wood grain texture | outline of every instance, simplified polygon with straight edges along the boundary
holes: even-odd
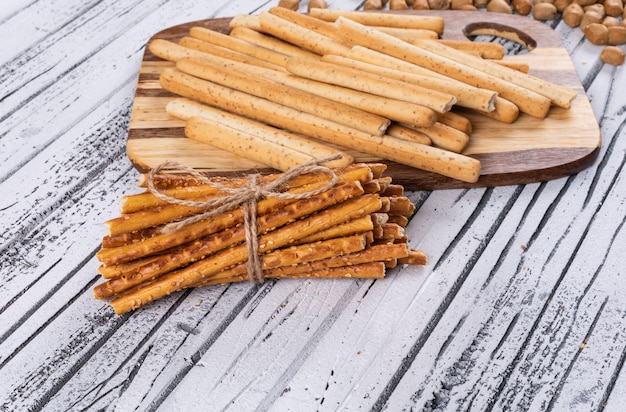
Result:
[[[559,20],[545,24],[555,29],[570,58],[602,132],[603,142],[593,163],[578,173],[546,182],[492,187],[408,192],[417,209],[407,228],[411,245],[426,251],[429,261],[425,267],[396,267],[383,281],[337,280],[279,280],[259,285],[244,283],[178,292],[132,313],[117,318],[106,302],[94,300],[91,288],[98,282],[96,253],[105,230],[102,222],[118,215],[121,196],[137,192],[137,171],[126,155],[126,139],[145,42],[159,30],[192,20],[226,18],[237,13],[256,13],[277,4],[263,0],[222,1],[190,0],[159,0],[38,2],[17,0],[0,7],[0,33],[11,41],[0,45],[0,262],[0,411],[128,410],[207,411],[211,401],[227,410],[294,411],[332,411],[339,410],[622,411],[626,400],[626,300],[623,262],[626,214],[624,171],[626,147],[625,68],[602,65],[598,49]],[[332,0],[330,6],[341,10],[361,7],[350,0]]]
[[[541,120],[522,114],[517,121],[509,125],[468,112],[474,126],[470,143],[463,153],[481,160],[481,178],[475,183],[466,183],[389,161],[389,174],[399,183],[411,190],[427,190],[452,188],[493,186],[544,181],[570,175],[587,167],[594,161],[601,143],[600,132],[591,107],[568,55],[557,35],[544,24],[518,16],[497,16],[493,14],[444,12],[432,12],[445,18],[445,39],[467,39],[464,33],[473,26],[490,27],[497,21],[499,30],[515,29],[524,34],[535,47],[529,52],[511,58],[525,61],[529,64],[534,75],[577,90],[578,94],[570,110],[553,107],[547,118]],[[144,172],[168,160],[181,162],[211,174],[225,174],[255,170],[270,172],[265,166],[212,147],[203,148],[185,138],[180,121],[167,116],[164,106],[174,95],[161,89],[158,83],[158,75],[163,67],[172,66],[146,51],[142,62],[128,138],[127,150],[129,157],[138,169]],[[229,19],[213,19],[187,23],[156,33],[152,38],[165,39],[176,42],[195,25],[227,33]],[[373,156],[351,151],[357,160],[378,160]]]

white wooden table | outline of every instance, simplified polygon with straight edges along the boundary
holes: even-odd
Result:
[[[626,68],[602,65],[596,47],[583,40],[580,32],[554,22],[574,62],[602,129],[603,145],[595,164],[574,176],[543,183],[492,188],[409,193],[418,210],[407,228],[411,243],[429,254],[428,266],[396,268],[384,281],[340,280],[284,280],[260,284],[244,283],[176,293],[132,313],[116,317],[107,303],[93,299],[92,288],[99,280],[95,255],[104,234],[103,222],[118,215],[120,196],[136,192],[137,173],[126,158],[125,143],[137,74],[146,42],[156,31],[188,21],[260,12],[276,5],[277,1],[68,0],[55,2],[17,0],[1,2],[0,14],[0,410],[152,410],[175,411],[443,410],[622,411],[626,405],[626,195],[626,181],[623,176],[626,146]],[[330,8],[359,9],[361,1],[329,0]]]

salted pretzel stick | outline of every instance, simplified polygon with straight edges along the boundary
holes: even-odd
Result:
[[[410,249],[408,257],[398,258],[398,263],[400,264],[421,265],[425,265],[427,262],[427,258],[424,252],[418,250]]]
[[[372,231],[374,227],[371,216],[364,216],[353,220],[337,225],[303,238],[298,241],[298,243],[313,243],[313,242],[325,240],[337,237],[342,237]]]
[[[149,284],[141,287],[128,294],[114,300],[110,303],[117,314],[125,313],[174,292],[194,285],[226,268],[245,261],[248,257],[248,250],[246,245],[238,245],[214,254],[187,267],[161,276]],[[260,236],[259,243],[259,253],[265,253],[289,245],[298,239],[329,227],[375,211],[380,208],[380,201],[377,195],[363,195],[325,209],[305,219],[300,220]]]
[[[419,47],[447,58],[484,72],[503,80],[507,81],[541,95],[547,98],[555,105],[562,108],[569,109],[572,101],[577,95],[576,91],[570,88],[562,86],[556,84],[534,76],[496,64],[490,61],[468,55],[444,44],[427,40],[417,40],[413,43]]]
[[[411,141],[425,145],[431,145],[432,143],[431,139],[425,134],[414,129],[396,123],[392,123],[387,130],[387,134],[390,136],[405,140]]]
[[[276,267],[301,263],[315,260],[319,260],[362,250],[366,247],[365,237],[362,235],[356,235],[349,237],[332,239],[312,244],[307,244],[296,246],[267,253],[263,256],[262,265],[262,269],[268,269]],[[99,299],[105,299],[119,294],[124,291],[145,281],[144,279],[138,280],[139,276],[124,276],[109,280],[94,287],[94,296]],[[246,269],[244,264],[244,269],[244,274]]]
[[[405,258],[410,256],[410,252],[407,248],[405,244],[391,244],[389,245],[381,245],[371,246],[361,251],[326,259],[300,263],[295,265],[281,265],[264,271],[264,277],[269,278],[279,277],[280,278],[299,275],[306,277],[333,278],[336,271],[360,265],[389,261],[393,259]],[[214,275],[195,286],[205,286],[227,282],[231,282],[231,279],[239,276],[246,276],[240,280],[246,280],[248,275],[245,275],[246,265],[238,265],[232,268]],[[353,274],[350,276],[341,276],[344,277],[358,277]]]
[[[237,14],[230,20],[229,24],[229,28],[231,31],[237,28],[246,28],[257,31],[260,31],[260,23],[258,15],[242,14]]]
[[[348,38],[359,45],[373,49],[407,61],[448,76],[468,84],[498,92],[504,98],[516,104],[521,111],[537,118],[545,118],[550,107],[550,99],[535,92],[456,61],[395,38],[344,18],[340,17],[336,22],[339,34],[344,38]]]
[[[244,27],[236,27],[231,30],[229,35],[236,38],[247,41],[253,44],[293,57],[319,58],[319,55],[313,52],[306,50],[280,39],[260,32],[261,29],[255,30]]]
[[[261,30],[266,33],[320,55],[331,53],[340,55],[348,51],[348,47],[330,37],[321,34],[293,23],[268,12],[262,12],[260,15]]]
[[[219,55],[230,59],[276,70],[285,70],[281,67],[250,56],[220,47],[208,44],[195,39],[187,38],[185,42],[186,46],[180,45],[167,40],[159,39],[152,40],[148,45],[148,49],[156,56],[169,61],[175,62],[182,59],[193,58],[202,59],[212,55]],[[188,47],[189,43],[193,43],[203,50],[198,50]]]
[[[212,30],[202,27],[194,26],[189,31],[189,36],[193,38],[219,46],[264,60],[279,66],[284,66],[289,56],[283,54],[269,49],[259,47],[249,42]]]
[[[179,246],[202,237],[207,236],[232,227],[243,222],[243,210],[239,208],[232,211],[214,216],[207,220],[185,226],[175,232],[162,234],[143,241],[115,248],[102,249],[97,253],[97,257],[104,265],[112,265],[126,262],[161,252],[171,248]],[[286,213],[287,219],[294,218],[287,213],[302,213],[300,217],[333,203],[339,200],[329,201],[328,197],[332,194],[336,195],[340,199],[345,199],[363,192],[362,187],[359,182],[351,181],[342,183],[327,191],[325,196],[319,195],[308,198],[306,202],[302,200],[269,198],[261,200],[257,203],[257,213],[260,214],[258,220],[265,219],[270,219],[270,217],[262,218],[266,213],[274,213],[271,217],[276,218],[281,217],[276,212]],[[301,206],[301,210],[291,211],[294,203]]]
[[[196,199],[201,197],[218,193],[219,191],[214,187],[201,181],[196,182],[197,186],[183,186],[166,189],[160,186],[157,182],[163,176],[159,174],[154,176],[155,186],[161,189],[166,195],[181,199]],[[167,205],[168,203],[156,197],[150,191],[136,194],[124,196],[121,200],[121,213],[125,214],[160,206]],[[364,183],[373,179],[372,172],[368,165],[361,163],[352,163],[343,167],[335,167],[333,170],[341,180],[355,180]],[[320,173],[307,173],[293,178],[286,186],[286,189],[291,189],[316,183],[328,182],[328,175]],[[221,179],[211,178],[210,181],[214,181],[224,186],[233,188],[240,187],[246,183],[248,179],[242,178],[235,178]],[[278,178],[279,174],[268,174],[258,178],[259,184],[266,184]],[[183,178],[187,176],[175,176],[178,178]]]
[[[185,73],[246,93],[307,113],[312,114],[331,121],[348,126],[372,135],[382,135],[391,121],[382,117],[315,94],[311,93],[289,86],[275,83],[260,76],[255,76],[250,73],[244,73],[233,68],[224,68],[219,65],[206,61],[199,62],[195,60],[179,60],[176,65],[177,69]]]
[[[406,216],[411,216],[415,211],[415,206],[408,197],[404,196],[395,196],[390,198],[389,196],[390,206],[388,213],[391,214],[396,214]]]
[[[290,75],[276,71],[248,64],[233,61],[213,55],[210,59],[213,64],[218,64],[225,68],[236,70],[254,76],[259,76],[277,83],[302,90],[365,111],[393,120],[417,126],[429,126],[434,124],[437,116],[433,110],[421,105],[394,99],[387,98],[335,85]],[[201,65],[204,60],[194,60]]]
[[[323,9],[317,9],[310,12],[311,16],[327,21],[333,22],[337,20],[342,16],[349,19],[367,26],[375,26],[422,29],[434,31],[439,35],[443,34],[444,28],[444,19],[437,16],[426,16],[410,14],[383,13],[371,12],[366,13],[355,11]]]
[[[409,83],[396,80],[329,63],[298,58],[291,58],[287,63],[286,68],[290,73],[307,78],[319,81],[338,85],[373,94],[423,105],[439,113],[446,113],[458,101],[453,95],[440,92],[435,90],[413,85]]]
[[[435,78],[434,77],[409,73],[360,61],[343,56],[329,55],[321,57],[323,61],[362,71],[390,78],[419,86],[436,90],[452,95],[456,98],[456,105],[481,111],[489,112],[494,110],[494,106],[497,93],[491,90],[477,88],[464,83]]]
[[[261,139],[269,141],[301,153],[305,153],[314,158],[324,158],[340,153],[342,158],[324,163],[325,166],[334,168],[346,166],[353,163],[353,157],[348,154],[328,145],[317,142],[309,138],[302,137],[248,118],[234,114],[185,98],[180,98],[170,101],[166,106],[166,112],[173,116],[187,121],[193,117],[201,117],[212,122],[226,124],[235,129],[248,133]]]

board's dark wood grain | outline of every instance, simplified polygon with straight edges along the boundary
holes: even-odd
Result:
[[[601,144],[599,128],[575,70],[558,36],[545,24],[518,16],[498,16],[482,13],[436,12],[445,18],[446,26],[443,38],[464,39],[466,28],[472,31],[477,27],[492,27],[497,19],[499,30],[519,31],[531,51],[512,59],[523,59],[529,63],[533,75],[573,88],[579,92],[570,110],[552,108],[547,118],[540,121],[522,114],[514,124],[506,125],[468,112],[475,126],[466,154],[482,161],[481,177],[477,183],[467,183],[386,160],[391,176],[409,190],[440,189],[495,186],[551,180],[578,172],[594,162]],[[176,160],[212,174],[254,171],[269,172],[264,166],[214,148],[198,151],[198,145],[185,141],[181,122],[167,117],[163,107],[173,95],[159,87],[158,74],[167,64],[146,50],[142,64],[127,144],[129,158],[139,170],[144,172],[166,160]],[[201,26],[227,33],[230,19],[222,18],[187,23],[169,28],[151,37],[176,41],[187,34],[192,26]],[[372,156],[351,152],[359,160],[372,160]]]

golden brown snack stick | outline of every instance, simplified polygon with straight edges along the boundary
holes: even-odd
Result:
[[[330,37],[321,34],[288,21],[268,12],[263,12],[259,14],[262,31],[295,45],[320,55],[329,54],[338,54],[340,55],[349,51],[348,47]],[[314,9],[318,11],[324,9]]]
[[[409,62],[446,75],[468,84],[498,92],[503,97],[515,103],[521,111],[537,118],[545,118],[550,107],[550,99],[528,89],[448,58],[395,38],[344,18],[337,19],[338,34],[363,46],[400,58]],[[468,57],[467,53],[459,52]]]
[[[194,140],[206,143],[239,156],[262,163],[277,170],[286,171],[313,160],[311,156],[282,145],[270,140],[262,139],[257,136],[228,126],[224,124],[213,122],[201,117],[192,117],[187,122],[185,128],[185,136]]]
[[[247,41],[212,30],[202,27],[194,26],[189,31],[189,35],[193,38],[219,46],[257,58],[261,60],[265,60],[278,66],[284,66],[289,56],[272,50],[261,47]]]
[[[554,104],[563,108],[570,109],[572,100],[578,95],[576,91],[570,88],[562,86],[528,74],[496,64],[488,60],[469,56],[442,43],[428,40],[417,40],[413,43],[424,49],[463,64],[519,86],[541,95],[547,98]]]
[[[268,49],[293,57],[319,58],[319,55],[308,50],[306,50],[277,38],[260,32],[260,27],[257,31],[244,27],[236,27],[228,34],[233,37],[238,38]]]
[[[342,124],[372,135],[382,135],[390,123],[388,119],[382,117],[315,94],[292,87],[274,82],[252,74],[242,72],[233,67],[226,68],[208,61],[188,60],[177,61],[177,69],[185,73],[255,96],[307,113],[318,116],[336,123]]]
[[[248,257],[248,251],[246,245],[232,247],[192,264],[184,269],[161,276],[151,283],[141,287],[128,294],[114,300],[110,303],[117,314],[125,313],[171,293],[194,285],[226,268],[245,261]],[[327,208],[309,217],[287,225],[261,236],[259,240],[259,252],[263,253],[283,247],[293,243],[298,239],[337,224],[374,212],[380,208],[380,201],[377,195],[362,195],[350,200],[345,201],[335,206]]]
[[[367,232],[373,230],[374,226],[370,216],[365,216],[340,224],[301,239],[296,244],[305,243],[312,243],[318,241],[326,240],[331,238],[347,236],[355,234]]]
[[[427,265],[427,255],[423,252],[418,250],[410,249],[408,257],[398,258],[398,264],[408,264]]]
[[[300,4],[300,0],[279,0],[278,5],[278,7],[284,8],[292,10],[298,10]]]
[[[434,31],[430,30],[418,29],[412,29],[396,27],[390,27],[378,26],[373,28],[386,33],[403,40],[408,41],[416,38],[433,39],[438,39],[439,35]]]
[[[365,13],[356,11],[351,11],[327,9],[311,10],[311,16],[328,21],[336,21],[340,17],[344,17],[367,26],[376,26],[408,28],[431,30],[435,32],[439,35],[443,34],[444,28],[444,19],[437,16],[423,16],[411,14],[380,13],[372,12]]]
[[[431,145],[432,143],[431,139],[425,134],[416,130],[400,124],[396,123],[392,123],[387,130],[387,135],[404,140],[411,141],[421,144],[426,145]]]
[[[215,123],[221,123],[256,137],[305,154],[317,159],[329,157],[341,153],[341,158],[323,164],[328,167],[342,167],[353,163],[354,159],[350,154],[341,151],[334,147],[285,131],[245,117],[234,114],[185,98],[172,99],[166,106],[167,113],[175,117],[187,120],[193,117],[201,117]]]
[[[393,120],[417,126],[429,126],[435,123],[437,116],[433,110],[420,105],[395,99],[387,98],[335,85],[290,75],[276,71],[248,64],[237,62],[216,56],[211,56],[210,62],[247,73],[253,76],[260,76],[266,79],[324,97],[331,100]]]
[[[469,142],[469,135],[459,130],[439,122],[436,122],[433,126],[425,128],[419,128],[411,126],[411,128],[423,133],[429,137],[434,146],[457,153],[461,153],[465,148]]]
[[[314,18],[305,14],[290,10],[278,7],[269,8],[269,13],[273,14],[281,18],[306,29],[311,30],[324,36],[327,36],[337,41],[337,38],[333,24],[320,19]],[[343,45],[349,47],[348,43]]]
[[[438,41],[450,47],[464,51],[477,52],[479,56],[485,59],[496,59],[498,60],[503,59],[506,53],[504,46],[498,43],[488,42],[484,42],[461,40],[440,39]]]
[[[229,28],[231,31],[237,28],[246,28],[257,31],[260,31],[260,23],[258,15],[242,14],[237,14],[230,20],[229,24]]]
[[[306,244],[278,250],[264,254],[262,262],[262,269],[265,270],[277,267],[324,259],[363,250],[366,246],[365,236],[361,235],[355,235],[348,237],[331,239],[310,244]],[[94,296],[99,299],[105,299],[119,294],[149,279],[143,279],[137,275],[131,275],[129,276],[121,276],[100,284],[94,288]],[[241,274],[247,271],[246,265],[242,265],[243,272],[233,272],[233,274]]]
[[[328,55],[321,57],[323,61],[374,74],[401,81],[415,85],[436,90],[456,97],[456,105],[481,111],[489,112],[494,110],[497,93],[491,90],[477,88],[464,83],[436,78],[429,76],[414,74],[395,69],[375,65],[352,59],[347,57],[332,55]]]
[[[438,116],[438,122],[454,128],[470,136],[473,130],[473,126],[470,119],[460,114],[453,112],[447,112]]]
[[[291,58],[287,63],[286,68],[290,73],[307,78],[319,81],[338,85],[369,93],[422,105],[440,113],[448,112],[456,102],[456,98],[452,95],[403,82],[345,67],[320,61],[315,61],[299,58]]]
[[[228,58],[232,60],[243,62],[277,70],[283,70],[283,68],[259,59],[226,49],[221,47],[215,46],[201,42],[195,39],[188,38],[183,42],[186,44],[194,43],[197,47],[202,49],[202,51],[161,39],[152,40],[148,45],[149,50],[156,56],[169,61],[175,62],[182,59],[189,58],[194,58],[201,59],[209,57],[213,54]]]

